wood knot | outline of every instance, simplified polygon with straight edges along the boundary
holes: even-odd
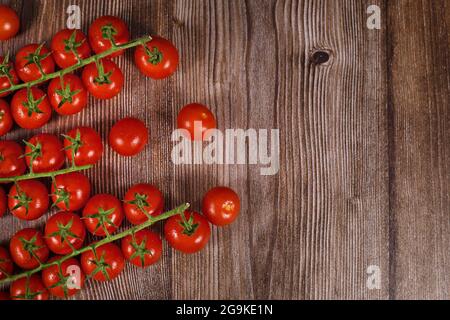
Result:
[[[331,58],[331,51],[324,49],[319,49],[313,51],[310,56],[310,61],[311,59],[312,64],[317,65],[327,65]]]

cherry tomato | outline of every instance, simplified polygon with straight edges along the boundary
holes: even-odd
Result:
[[[52,200],[53,202],[59,209],[67,211],[77,211],[84,207],[88,200],[90,195],[91,186],[88,178],[80,172],[73,172],[56,176],[51,188]]]
[[[0,218],[6,213],[7,209],[7,197],[5,192],[3,188],[0,185]]]
[[[21,278],[15,281],[11,284],[10,291],[10,295],[13,300],[48,300],[49,294],[47,290],[42,282],[41,278],[38,274],[34,274],[28,278]]]
[[[86,234],[85,226],[79,216],[71,212],[59,212],[50,217],[47,222],[45,228],[45,240],[49,249],[55,254],[64,255],[72,253],[73,249],[79,249],[82,247]]]
[[[219,226],[223,226],[227,225],[231,223],[236,219],[239,214],[240,208],[240,200],[238,195],[231,189],[227,187],[215,187],[208,191],[205,195],[203,199],[202,211],[206,218],[213,224]]]
[[[7,40],[13,37],[18,33],[20,26],[20,20],[16,12],[11,7],[4,5],[0,5],[0,40],[2,41]]]
[[[189,133],[191,140],[202,140],[206,138],[205,132],[209,129],[216,128],[216,121],[212,112],[205,106],[197,103],[193,103],[185,106],[181,109],[178,115],[177,120],[177,125],[179,129],[186,129]]]
[[[24,89],[19,90],[14,95],[11,102],[11,109],[14,120],[21,127],[27,129],[36,129],[41,127],[49,121],[51,117],[52,110],[48,99],[43,91],[34,87],[30,90]]]
[[[9,56],[4,57],[0,56],[0,90],[2,90],[7,89],[11,87],[11,83],[16,84],[20,81],[14,68],[13,63],[9,60]],[[12,92],[5,92],[0,94],[0,97],[4,97],[9,95]]]
[[[49,256],[49,250],[40,231],[31,228],[27,228],[19,231],[10,239],[10,253],[13,260],[20,268],[27,270],[33,269],[39,266],[39,262],[44,263],[46,262]]]
[[[127,191],[124,198],[124,209],[127,219],[133,224],[138,225],[148,220],[148,216],[157,216],[162,213],[164,206],[164,200],[162,192],[154,186],[149,184],[136,184]]]
[[[121,203],[116,197],[108,194],[99,194],[91,198],[86,205],[82,214],[86,228],[93,234],[99,236],[104,236],[109,233],[110,234],[114,233],[119,228],[123,221],[124,215]]]
[[[81,254],[81,265],[84,272],[87,275],[98,281],[106,281],[114,279],[121,273],[125,266],[124,258],[120,248],[116,245],[112,243],[107,243],[95,249],[95,255],[92,249]]]
[[[54,265],[47,268],[42,271],[42,280],[45,286],[52,295],[61,298],[66,298],[74,295],[79,292],[84,285],[85,277],[80,264],[76,258],[70,258],[61,263],[61,267]],[[49,260],[49,262],[53,262],[61,258],[60,256],[56,256]],[[73,273],[73,270],[79,270],[79,272]]]
[[[0,291],[0,301],[4,301],[11,300],[10,295],[8,292],[4,292]]]
[[[17,53],[15,57],[15,69],[20,79],[24,82],[28,82],[33,81],[39,79],[43,76],[42,72],[45,74],[49,74],[55,72],[55,64],[50,50],[42,44],[31,44],[24,47],[20,49]],[[41,68],[38,67],[38,62],[41,66]]]
[[[36,220],[46,213],[49,206],[49,200],[48,191],[44,184],[37,180],[23,180],[25,181],[20,181],[11,187],[8,198],[8,207],[13,215],[22,220]]]
[[[135,63],[140,71],[145,75],[154,79],[162,79],[171,75],[176,71],[179,61],[179,55],[177,50],[171,42],[163,38],[155,36],[144,46],[142,45],[137,47],[135,51],[134,58]]]
[[[23,156],[23,150],[20,144],[16,142],[12,141],[0,141],[0,177],[3,178],[19,176],[25,173],[26,169],[25,161],[22,156]]]
[[[9,132],[13,126],[13,121],[10,109],[8,104],[5,100],[1,99],[0,100],[0,136],[2,136]]]
[[[49,172],[59,170],[64,164],[65,160],[65,156],[63,148],[63,145],[57,136],[44,133],[35,136],[26,142],[25,153],[25,158],[27,165],[31,168],[33,173]]]
[[[62,79],[60,78],[55,78],[50,81],[48,88],[48,96],[51,105],[56,112],[61,115],[72,115],[77,113],[84,109],[87,105],[88,97],[88,93],[81,80],[78,76],[71,74],[65,74]]]
[[[137,154],[143,150],[148,141],[148,130],[145,125],[141,120],[134,118],[125,118],[118,121],[112,128],[109,134],[109,142],[111,146],[115,151],[121,155],[126,156],[133,156]]]
[[[63,29],[54,35],[51,44],[51,48],[53,57],[56,63],[61,69],[65,69],[77,63],[78,63],[79,59],[83,60],[89,57],[91,53],[90,47],[86,37],[84,33],[79,30]]]
[[[112,16],[103,16],[96,19],[91,25],[88,33],[89,41],[94,52],[98,54],[107,50],[111,48],[113,40],[116,45],[126,44],[129,40],[129,33],[128,28],[124,21],[118,17]],[[123,50],[120,50],[110,55],[111,58],[116,57],[123,54]]]
[[[133,235],[129,235],[122,239],[121,244],[122,251],[125,258],[130,261],[134,265],[141,267],[146,267],[155,263],[159,260],[161,255],[162,249],[162,243],[161,239],[159,235],[147,229],[144,229],[137,232]]]
[[[8,250],[3,247],[0,247],[0,280],[1,280],[12,274],[14,270],[14,266],[10,255]]]
[[[87,127],[80,127],[70,131],[65,137],[64,143],[64,147],[66,151],[66,156],[72,164],[72,153],[74,153],[74,161],[76,166],[93,165],[99,161],[103,153],[103,144],[99,135],[96,131],[91,128]]]
[[[211,230],[207,219],[198,213],[196,212],[186,212],[184,214],[184,219],[179,215],[170,217],[165,223],[164,230],[165,237],[169,244],[175,249],[185,253],[194,253],[199,251],[205,247],[210,237]]]
[[[112,61],[107,59],[103,59],[98,63],[98,67],[94,62],[88,65],[82,70],[82,79],[85,86],[90,93],[95,97],[99,99],[110,99],[118,95],[123,87],[124,79],[124,75],[118,66]]]

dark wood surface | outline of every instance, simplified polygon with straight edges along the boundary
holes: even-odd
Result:
[[[167,209],[188,200],[198,209],[203,194],[214,185],[230,185],[241,195],[242,211],[239,221],[227,228],[214,228],[207,249],[196,255],[183,255],[165,246],[160,263],[144,271],[128,265],[120,278],[109,283],[90,282],[77,298],[82,299],[361,299],[450,298],[450,227],[449,44],[450,2],[445,0],[324,0],[120,1],[27,1],[0,1],[10,4],[19,12],[23,26],[20,36],[1,44],[1,53],[14,52],[27,43],[49,41],[52,35],[65,26],[67,5],[77,4],[81,6],[83,31],[95,17],[107,14],[119,15],[129,24],[133,38],[150,32],[171,39],[181,51],[180,70],[168,80],[154,81],[143,77],[132,64],[132,50],[117,60],[126,77],[124,91],[116,98],[104,103],[91,98],[89,107],[78,116],[55,117],[42,131],[60,133],[78,125],[91,125],[100,131],[105,142],[112,123],[125,115],[144,119],[151,131],[151,142],[143,153],[133,158],[122,158],[108,148],[100,164],[88,173],[96,193],[108,192],[122,197],[128,187],[137,182],[151,182],[161,187],[165,194]],[[185,104],[194,101],[208,104],[217,117],[220,129],[233,128],[280,129],[280,172],[275,176],[261,176],[258,165],[175,165],[169,160],[173,144],[170,138],[178,111]],[[45,218],[26,224],[8,215],[0,220],[0,241],[5,244],[14,232],[24,226],[43,226]],[[367,7],[372,4],[381,6],[382,30],[370,30],[366,27]],[[369,290],[366,284],[370,264],[381,269],[381,289]],[[316,51],[329,52],[330,61],[318,65],[313,58]],[[16,129],[6,138],[21,139],[36,133]]]

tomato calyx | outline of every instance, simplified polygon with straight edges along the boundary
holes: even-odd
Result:
[[[28,62],[24,65],[27,66],[31,64],[35,64],[38,68],[41,74],[41,78],[45,76],[45,72],[43,71],[41,61],[45,59],[51,55],[53,53],[49,52],[43,55],[40,54],[42,49],[45,44],[45,41],[38,46],[34,52],[25,57],[25,60]]]
[[[28,215],[29,207],[30,203],[32,202],[32,198],[29,197],[25,192],[21,191],[18,185],[16,187],[17,191],[17,195],[13,196],[13,199],[17,200],[19,202],[10,210],[12,211],[16,210],[22,207],[24,207],[26,211],[25,213],[26,217]]]
[[[109,280],[110,278],[108,273],[106,269],[112,267],[105,261],[104,256],[105,253],[103,252],[99,260],[94,249],[94,252],[95,259],[91,259],[90,262],[96,265],[96,267],[89,276],[89,277],[93,277],[99,272],[101,272],[106,279]]]
[[[54,183],[55,187],[55,189],[54,194],[51,195],[56,197],[56,201],[52,204],[53,207],[62,202],[63,204],[64,202],[65,207],[68,208],[70,207],[70,193],[68,192],[63,188],[58,188],[56,187],[56,183]]]
[[[107,73],[105,73],[103,64],[100,61],[96,60],[95,63],[97,68],[98,74],[96,78],[95,76],[94,82],[97,84],[101,85],[105,84],[109,84],[111,83],[111,79],[110,78],[113,72],[111,71],[110,71]]]
[[[148,195],[145,194],[135,193],[134,198],[134,200],[128,201],[125,202],[128,204],[129,204],[137,206],[139,210],[140,210],[146,215],[148,219],[152,219],[152,218],[145,209],[145,207],[149,207],[149,204],[147,200],[148,199]]]
[[[10,65],[9,56],[9,51],[4,58],[2,63],[0,63],[0,77],[7,77],[10,84],[12,86],[14,85],[13,80],[13,78],[11,74],[12,66]]]
[[[39,105],[42,103],[46,96],[47,95],[44,95],[37,100],[34,99],[32,92],[30,88],[27,88],[27,101],[23,102],[22,105],[27,109],[27,113],[28,117],[30,117],[35,113],[41,114],[45,112],[39,109]]]
[[[81,140],[81,135],[80,130],[77,130],[75,138],[72,138],[71,136],[63,134],[62,136],[66,139],[71,143],[71,144],[63,149],[67,150],[71,150],[72,160],[71,159],[72,165],[73,166],[75,166],[75,155],[83,144],[83,143]]]
[[[66,299],[69,295],[68,281],[71,277],[70,275],[66,276],[64,274],[62,269],[61,264],[58,264],[58,276],[59,280],[55,283],[49,287],[49,289],[53,289],[59,287],[61,287],[63,291],[64,295],[64,296]]]
[[[63,243],[65,242],[71,247],[72,251],[76,250],[68,240],[69,237],[81,240],[81,238],[69,230],[72,228],[73,224],[73,219],[72,219],[66,224],[64,224],[58,221],[57,222],[56,221],[58,230],[53,233],[49,234],[46,238],[55,237],[59,236],[61,238],[61,242]]]
[[[40,157],[42,156],[42,146],[40,142],[37,142],[36,145],[33,144],[25,140],[23,140],[24,144],[32,150],[20,157],[29,157],[31,158],[30,163],[30,172],[32,172],[33,165],[32,167],[33,161]]]
[[[145,236],[140,244],[137,244],[137,242],[135,238],[135,234],[133,232],[132,237],[131,246],[133,247],[135,251],[131,256],[129,260],[133,260],[138,257],[139,257],[140,261],[142,267],[145,267],[145,255],[147,254],[151,256],[153,256],[153,252],[147,249],[146,247],[147,241],[147,237]]]
[[[193,214],[190,215],[189,220],[186,219],[185,214],[184,212],[180,214],[182,219],[183,220],[179,222],[183,229],[182,233],[187,235],[188,236],[192,236],[195,232],[199,226],[199,224],[198,223],[194,223],[194,218]]]
[[[40,249],[45,247],[43,246],[39,246],[35,244],[37,240],[37,238],[35,234],[30,240],[28,240],[22,237],[19,238],[20,242],[21,242],[24,249],[26,251],[41,264],[43,264],[42,263],[39,258],[34,252]]]
[[[148,57],[148,62],[149,62],[154,65],[155,65],[159,64],[162,60],[163,59],[163,55],[161,51],[155,45],[152,49],[151,51],[145,44],[144,46],[145,50]]]
[[[114,36],[118,33],[116,29],[111,25],[113,24],[107,24],[101,27],[102,37],[105,39],[109,40],[111,43],[112,47],[116,47],[116,42],[115,44]]]
[[[69,38],[70,39],[65,39],[63,40],[64,44],[64,49],[66,52],[70,52],[74,54],[77,59],[78,62],[76,63],[80,63],[82,59],[81,58],[78,53],[77,49],[84,43],[85,39],[81,39],[83,40],[77,42],[76,39],[76,30],[74,30]]]
[[[67,84],[65,87],[64,84],[62,77],[61,79],[61,89],[59,89],[55,90],[55,93],[62,97],[62,98],[57,107],[58,109],[62,107],[65,103],[72,103],[73,101],[73,97],[82,91],[80,90],[71,91],[70,84]]]
[[[110,226],[114,227],[115,226],[113,222],[109,217],[115,210],[115,208],[110,208],[112,209],[105,210],[102,208],[98,208],[98,213],[93,214],[85,217],[83,218],[93,218],[98,219],[98,223],[95,227],[94,233],[96,233],[101,227],[105,232],[109,237],[109,233],[106,226]]]

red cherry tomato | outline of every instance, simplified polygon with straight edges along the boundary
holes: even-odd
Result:
[[[0,90],[2,90],[7,89],[11,87],[11,83],[16,84],[20,81],[14,68],[13,63],[9,60],[9,56],[4,57],[0,56]],[[0,94],[0,97],[4,97],[9,95],[12,92],[5,92]]]
[[[23,156],[24,152],[21,145],[14,141],[0,141],[0,177],[3,178],[19,176],[25,173],[26,167],[25,161],[22,156]]]
[[[44,184],[37,180],[26,180],[18,182],[11,187],[9,194],[8,207],[13,215],[22,220],[29,220],[27,221],[36,220],[46,213],[49,206],[49,200],[48,191]]]
[[[11,257],[8,250],[3,247],[0,247],[0,280],[5,279],[8,275],[12,275],[14,268],[13,261],[12,263]]]
[[[0,185],[0,218],[6,213],[7,209],[7,197],[5,192],[3,188]]]
[[[88,65],[82,70],[82,79],[85,86],[90,93],[95,97],[99,99],[110,99],[118,95],[122,89],[124,81],[124,75],[118,66],[112,61],[107,59],[103,59],[98,63],[98,67],[94,62]]]
[[[50,119],[52,110],[48,99],[43,91],[34,87],[30,89],[32,90],[22,89],[15,93],[11,102],[11,109],[14,120],[21,127],[27,129],[36,129],[41,127],[47,123]]]
[[[149,184],[136,184],[127,191],[124,198],[124,209],[127,219],[133,224],[138,225],[148,220],[148,216],[156,217],[162,213],[164,206],[164,200],[162,192],[154,186]]]
[[[194,253],[199,251],[205,247],[210,237],[211,230],[207,219],[198,213],[196,212],[185,212],[184,214],[185,220],[179,215],[170,217],[165,223],[164,230],[165,237],[169,244],[175,249],[185,253]]]
[[[111,242],[95,249],[95,255],[93,250],[86,251],[81,256],[81,262],[82,268],[86,275],[87,275],[98,281],[107,281],[116,278],[122,271],[124,269],[125,263],[123,255],[119,247]]]
[[[56,63],[61,69],[65,69],[77,63],[78,63],[79,59],[83,60],[89,57],[91,53],[90,47],[86,37],[84,33],[79,30],[63,29],[54,35],[51,44],[51,48],[53,57]]]
[[[65,298],[70,297],[79,292],[84,285],[85,280],[85,276],[80,264],[76,258],[70,258],[61,263],[61,267],[54,265],[47,268],[42,271],[42,280],[49,293],[56,297]],[[50,263],[62,258],[60,256],[56,256],[49,260]],[[79,271],[74,274],[73,270]]]
[[[28,82],[39,79],[43,76],[42,72],[45,74],[49,74],[55,72],[55,64],[50,50],[42,44],[30,44],[20,49],[17,53],[15,59],[15,69],[20,79],[24,82]],[[40,62],[41,68],[37,67]]]
[[[208,191],[205,195],[203,199],[202,211],[206,218],[213,224],[219,226],[223,226],[227,225],[231,223],[236,219],[239,214],[240,208],[240,200],[238,195],[232,189],[225,187],[215,187]]]
[[[10,295],[13,300],[48,300],[49,294],[47,290],[42,282],[41,278],[38,274],[34,274],[28,278],[21,278],[15,281],[11,284],[10,291]]]
[[[99,135],[96,131],[91,128],[87,127],[80,127],[70,131],[65,137],[64,142],[64,147],[66,151],[66,156],[72,164],[73,159],[72,156],[72,152],[74,155],[74,161],[76,166],[93,165],[99,161],[103,153],[103,144]]]
[[[81,80],[78,76],[71,74],[65,74],[62,79],[60,78],[55,78],[49,83],[48,90],[48,96],[51,105],[56,112],[61,115],[72,115],[78,113],[86,107],[88,99],[88,93]]]
[[[10,109],[8,104],[5,100],[1,99],[0,100],[0,136],[2,136],[9,132],[13,126],[13,121]]]
[[[2,41],[10,39],[15,36],[18,32],[20,27],[20,20],[16,12],[11,7],[4,5],[0,5],[0,40]]]
[[[161,239],[159,235],[147,229],[144,229],[137,232],[133,235],[129,235],[122,239],[121,244],[122,251],[125,258],[130,261],[134,265],[141,267],[146,267],[155,263],[159,260],[161,255],[162,249],[162,243]]]
[[[46,262],[49,256],[49,250],[42,235],[37,229],[27,228],[19,231],[10,239],[10,253],[13,260],[20,268],[27,270],[33,269],[39,266],[39,262],[44,263]]]
[[[121,155],[126,156],[133,156],[137,154],[143,150],[148,141],[148,130],[145,125],[141,120],[134,118],[125,118],[118,121],[112,128],[109,134],[109,142],[111,146],[115,151]]]
[[[91,25],[88,33],[89,41],[94,52],[98,54],[107,50],[111,48],[113,40],[116,45],[126,44],[129,40],[129,33],[128,28],[124,21],[118,17],[112,16],[103,16],[96,19]],[[123,50],[119,50],[108,57],[112,58],[123,54]]]
[[[74,172],[56,176],[51,188],[52,202],[60,209],[66,211],[76,211],[82,209],[89,199],[91,187],[89,180],[86,176],[78,172]]]
[[[61,168],[64,164],[65,160],[65,156],[63,148],[63,145],[57,136],[44,133],[35,136],[26,142],[25,153],[25,158],[27,166],[31,168],[33,172],[38,173],[55,171]]]
[[[119,228],[123,221],[124,215],[121,203],[116,197],[108,194],[100,194],[91,198],[86,205],[82,214],[87,230],[93,234],[99,236],[103,236],[114,233]]]
[[[179,61],[179,55],[175,46],[169,41],[160,37],[156,36],[144,46],[143,45],[136,47],[134,58],[135,63],[140,71],[145,75],[154,79],[162,79],[171,75],[176,71]]]
[[[45,226],[45,240],[49,249],[55,254],[64,255],[72,253],[73,249],[79,249],[82,247],[86,234],[85,226],[79,216],[71,212],[59,212],[50,217]]]
[[[189,133],[190,138],[193,140],[202,140],[206,138],[205,132],[209,129],[213,129],[216,128],[216,121],[214,116],[210,110],[205,106],[197,103],[193,103],[185,106],[181,109],[178,115],[177,119],[177,123],[178,129],[186,129]]]

